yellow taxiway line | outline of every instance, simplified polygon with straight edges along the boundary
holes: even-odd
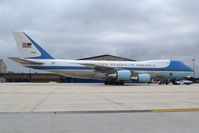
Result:
[[[199,108],[192,108],[188,109],[158,109],[150,110],[153,112],[179,112],[192,111],[199,111]]]

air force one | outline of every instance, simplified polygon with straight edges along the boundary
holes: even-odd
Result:
[[[159,60],[137,61],[138,62],[132,61],[113,61],[81,60],[73,60],[57,59],[52,56],[48,53],[39,45],[29,37],[26,33],[22,32],[13,32],[14,37],[18,46],[18,48],[22,56],[21,58],[15,57],[8,57],[12,60],[25,67],[42,70],[54,73],[65,76],[89,79],[94,79],[105,80],[105,85],[122,85],[126,82],[148,83],[152,80],[160,81],[160,83],[167,83],[170,81],[174,82],[176,81],[192,75],[192,69],[188,66],[179,61],[175,60]]]

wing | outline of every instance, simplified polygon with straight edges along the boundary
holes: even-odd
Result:
[[[83,65],[90,67],[92,67],[96,70],[95,71],[103,73],[112,73],[118,71],[116,70],[121,70],[118,68],[106,66],[103,66],[91,64],[80,64]]]

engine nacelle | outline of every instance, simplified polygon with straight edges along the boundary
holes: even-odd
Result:
[[[131,76],[131,71],[127,70],[120,70],[122,71],[117,71],[117,79],[122,81],[126,81],[130,80]]]
[[[132,80],[139,83],[146,83],[150,82],[151,77],[150,76],[149,74],[141,74],[133,75],[131,71],[127,70],[120,70],[115,73],[109,74],[106,76],[109,78],[116,79],[120,81],[128,81]]]
[[[141,83],[146,83],[150,82],[151,78],[149,74],[138,74],[138,82]]]

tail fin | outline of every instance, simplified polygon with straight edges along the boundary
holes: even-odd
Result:
[[[23,32],[13,32],[14,37],[18,46],[18,48],[21,54],[24,58],[31,59],[54,59],[54,57],[53,57],[49,54],[34,41],[26,34]]]

